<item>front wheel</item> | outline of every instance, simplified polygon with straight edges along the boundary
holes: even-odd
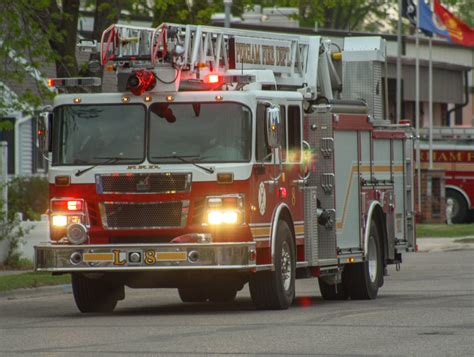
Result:
[[[468,206],[466,201],[462,194],[456,191],[451,189],[446,189],[446,200],[451,199],[453,204],[452,207],[451,219],[453,223],[465,223],[467,219],[468,215]]]
[[[182,302],[189,303],[201,302],[205,302],[207,300],[208,296],[207,290],[202,288],[192,287],[181,287],[183,288],[178,288],[178,292]]]
[[[343,274],[343,281],[348,293],[352,299],[361,300],[375,299],[377,296],[379,288],[382,284],[383,274],[383,269],[381,248],[380,233],[375,222],[371,222],[369,235],[367,256],[365,261],[361,263],[349,264],[345,266]]]
[[[274,259],[275,271],[264,271],[255,273],[251,278],[249,282],[250,291],[252,300],[257,309],[286,309],[290,306],[294,299],[295,293],[295,273],[296,269],[295,250],[294,242],[291,231],[286,222],[280,220],[277,230],[275,246],[275,255]]]
[[[74,299],[79,310],[83,313],[102,312],[112,312],[116,307],[118,300],[122,300],[124,297],[124,285],[111,284],[101,279],[93,279],[79,273],[72,273],[72,287]]]
[[[210,289],[209,296],[209,300],[212,302],[219,302],[217,303],[225,302],[229,302],[233,301],[236,297],[237,293],[237,289],[236,289],[232,287],[218,287],[211,290]]]

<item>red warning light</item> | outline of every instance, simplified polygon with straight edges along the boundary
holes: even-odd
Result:
[[[156,79],[154,73],[150,71],[143,70],[139,70],[131,74],[127,82],[127,88],[135,95],[142,95],[146,91],[151,91],[156,85]]]

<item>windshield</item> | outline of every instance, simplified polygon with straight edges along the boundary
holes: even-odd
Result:
[[[86,105],[62,106],[55,109],[53,132],[55,136],[53,151],[53,164],[59,165],[66,164],[80,165],[85,164],[104,164],[120,162],[126,164],[143,162],[145,153],[145,106],[137,104],[117,105]],[[111,158],[118,158],[111,163]]]
[[[150,147],[149,160],[154,163],[179,162],[184,162],[183,157],[186,161],[199,162],[249,162],[251,155],[251,112],[249,108],[243,105],[235,103],[155,103],[150,106]]]

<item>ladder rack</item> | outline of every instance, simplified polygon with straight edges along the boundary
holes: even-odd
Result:
[[[205,71],[225,74],[229,69],[248,70],[272,70],[277,86],[306,87],[312,100],[317,96],[318,65],[321,53],[329,50],[329,46],[322,44],[320,36],[295,35],[195,25],[184,25],[169,23],[163,23],[155,29],[135,26],[114,24],[104,31],[99,48],[103,65],[109,62],[118,62],[117,71],[133,68],[153,68],[166,66],[187,72],[186,78],[197,78]],[[328,90],[327,83],[324,88]],[[325,82],[327,78],[323,75]]]

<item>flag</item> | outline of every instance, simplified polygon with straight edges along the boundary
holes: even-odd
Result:
[[[416,6],[413,0],[403,0],[402,7],[402,16],[407,18],[410,22],[412,25],[417,26],[417,17]]]
[[[450,40],[450,35],[444,24],[431,10],[424,0],[419,0],[420,21],[419,26],[421,30],[424,30],[442,37],[444,37]]]
[[[434,12],[443,24],[449,34],[450,41],[466,46],[474,46],[474,28],[471,28],[451,13],[444,7],[439,3],[439,0],[434,0]],[[422,2],[424,0],[419,0]]]

